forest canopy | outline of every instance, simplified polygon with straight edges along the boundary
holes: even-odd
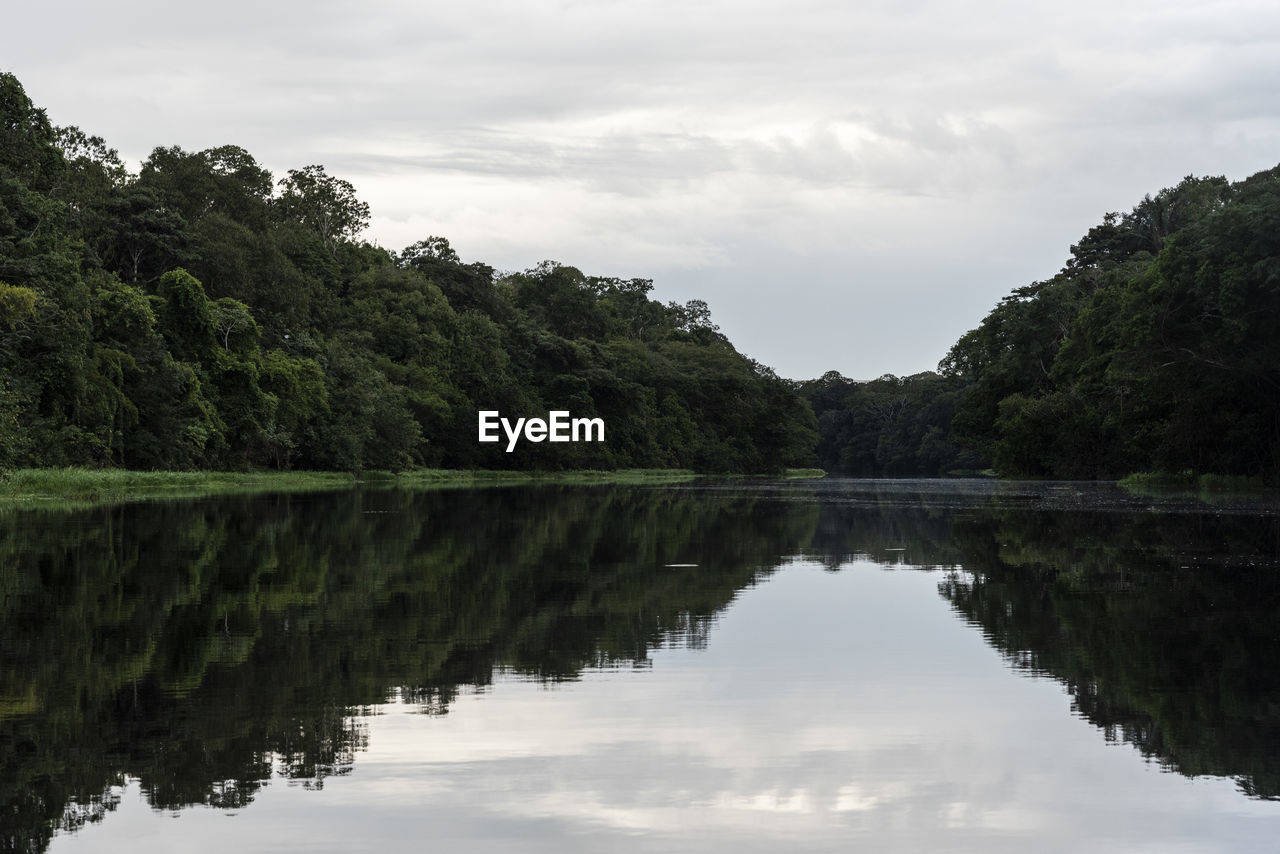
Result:
[[[1127,214],[1109,213],[1073,246],[1064,267],[1051,278],[1015,289],[950,349],[935,373],[857,383],[833,373],[802,385],[820,423],[819,465],[852,473],[933,475],[990,467],[1005,476],[1107,480],[1143,470],[1184,475],[1220,474],[1280,480],[1280,180],[1280,166],[1233,184],[1222,177],[1190,178],[1141,201]]]
[[[73,127],[54,127],[11,74],[0,75],[0,468],[75,465],[161,469],[403,469],[412,467],[561,468],[675,467],[728,472],[765,472],[811,463],[816,434],[813,413],[792,384],[737,351],[712,321],[705,302],[661,303],[650,298],[651,280],[589,276],[573,266],[548,261],[524,272],[501,274],[482,262],[464,262],[444,237],[427,236],[397,254],[359,239],[371,213],[351,183],[313,164],[275,176],[238,145],[189,152],[177,146],[155,148],[135,174],[104,140]],[[479,410],[499,410],[515,419],[560,410],[607,422],[606,442],[552,446],[524,443],[516,452],[476,441]]]
[[[395,253],[360,239],[371,214],[351,183],[313,164],[275,175],[235,144],[197,151],[157,146],[134,173],[104,140],[73,127],[54,127],[10,73],[0,75],[0,468],[76,465],[154,469],[584,468],[677,467],[712,472],[771,472],[805,464],[862,476],[931,476],[988,471],[1022,477],[1115,478],[1138,470],[1280,479],[1280,174],[1280,166],[1239,182],[1191,176],[1088,230],[1053,277],[1016,288],[952,347],[935,372],[857,382],[834,372],[794,383],[738,352],[713,322],[706,302],[657,302],[649,279],[596,276],[551,260],[511,274],[460,257],[445,237],[431,235]],[[555,409],[607,423],[606,442],[505,446],[475,440],[479,411],[540,418]]]

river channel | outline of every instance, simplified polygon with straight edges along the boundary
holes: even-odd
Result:
[[[0,512],[0,850],[29,852],[276,851],[660,852],[955,851],[992,852],[1274,852],[1280,828],[1280,513],[1275,496],[1139,495],[1101,484],[833,480],[701,480],[678,485],[497,487],[424,491],[366,490]]]

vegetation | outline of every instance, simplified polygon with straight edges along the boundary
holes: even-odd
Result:
[[[359,473],[370,469],[473,468],[524,470],[670,468],[731,472],[771,472],[811,463],[816,434],[813,414],[791,384],[738,352],[712,322],[706,303],[662,304],[649,298],[651,281],[587,276],[573,267],[549,261],[523,272],[501,276],[484,263],[464,263],[443,237],[428,237],[395,254],[357,239],[371,215],[351,184],[312,164],[278,179],[234,144],[197,152],[158,146],[134,175],[105,142],[74,127],[54,128],[10,73],[0,76],[0,469],[71,466],[171,470],[321,470]],[[605,443],[522,443],[510,454],[501,443],[477,443],[477,411],[496,410],[511,418],[544,416],[554,409],[606,422]]]
[[[618,469],[612,470],[550,471],[434,470],[414,470],[398,474],[394,478],[395,485],[410,487],[421,485],[464,483],[469,485],[490,483],[599,484],[679,483],[692,480],[697,476],[692,470],[674,469]]]
[[[932,477],[986,469],[986,460],[979,451],[959,447],[952,436],[951,421],[968,388],[965,381],[928,372],[901,378],[889,374],[868,382],[857,382],[832,371],[820,378],[802,383],[798,387],[817,415],[820,440],[816,451],[820,466],[853,476]]]
[[[105,469],[66,468],[62,469],[23,469],[0,474],[0,506],[29,504],[54,499],[66,499],[90,502],[128,500],[153,497],[191,497],[233,492],[244,493],[259,491],[285,492],[319,490],[350,487],[356,482],[350,474],[329,472],[247,473],[217,472],[145,472]]]
[[[177,470],[406,470],[416,468],[520,470],[674,468],[727,473],[772,472],[813,465],[857,476],[929,476],[991,469],[1010,476],[1113,479],[1140,470],[1280,480],[1280,166],[1238,182],[1192,176],[1089,229],[1056,276],[1016,289],[956,343],[934,372],[856,382],[834,372],[796,384],[738,353],[712,321],[705,302],[659,304],[648,279],[600,277],[551,261],[512,275],[460,258],[444,237],[431,236],[394,253],[358,240],[371,215],[351,184],[312,164],[277,179],[242,148],[228,145],[196,152],[159,147],[131,174],[101,138],[51,125],[11,74],[0,77],[0,469],[73,466]],[[494,409],[511,418],[541,417],[554,408],[607,423],[604,443],[481,443],[476,440],[477,412]]]
[[[1232,185],[1223,178],[1187,178],[1175,187],[1147,197],[1126,215],[1111,213],[1071,248],[1071,258],[1055,277],[1016,290],[954,346],[940,367],[944,375],[965,385],[966,391],[952,421],[958,445],[988,451],[996,468],[1006,475],[1110,479],[1136,471],[1188,472],[1193,480],[1204,473],[1262,478],[1274,484],[1280,477],[1280,340],[1273,334],[1280,321],[1280,170],[1279,166]]]
[[[1136,472],[1120,479],[1118,484],[1133,493],[1157,495],[1172,492],[1197,492],[1202,496],[1211,496],[1216,493],[1238,494],[1243,493],[1262,493],[1267,486],[1261,477],[1208,474],[1196,476],[1190,469],[1175,473],[1165,472]]]
[[[190,498],[224,494],[282,493],[353,488],[358,485],[368,488],[411,488],[529,483],[579,484],[676,483],[694,479],[695,472],[680,469],[588,471],[415,470],[399,473],[365,470],[358,479],[350,473],[289,471],[285,472],[167,472],[67,467],[63,469],[24,469],[0,473],[0,508],[38,505],[65,508],[157,498]]]
[[[1177,186],[1145,198],[1128,214],[1109,213],[1074,246],[1065,267],[1052,278],[1013,290],[977,327],[960,338],[935,372],[856,383],[834,372],[800,385],[819,421],[819,465],[855,475],[934,475],[991,468],[1006,476],[1111,480],[1136,471],[1186,472],[1192,482],[1205,473],[1280,482],[1280,341],[1273,333],[1280,324],[1280,166],[1232,185],[1223,178],[1187,178]]]

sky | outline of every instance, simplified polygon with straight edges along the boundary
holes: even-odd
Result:
[[[1108,211],[1122,211],[1190,174],[1242,178],[1280,163],[1280,7],[1273,2],[1086,0],[1065,4],[819,0],[566,0],[262,3],[237,0],[199,6],[126,0],[109,4],[26,4],[8,13],[0,39],[0,70],[14,73],[53,122],[102,136],[133,169],[160,145],[196,150],[235,143],[277,175],[314,163],[351,182],[374,213],[365,238],[394,251],[432,235],[445,236],[462,258],[515,272],[552,259],[594,275],[651,278],[660,301],[703,299],[736,348],[795,380],[835,370],[856,380],[928,370],[1010,290],[1057,273],[1075,242]]]

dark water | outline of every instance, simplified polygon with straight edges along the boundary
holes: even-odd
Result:
[[[449,849],[467,851],[1275,851],[1280,825],[1280,517],[1269,499],[1156,499],[1091,485],[966,482],[737,482],[668,487],[530,487],[409,493],[392,491],[130,505],[79,512],[28,511],[0,514],[0,851],[371,851]]]

